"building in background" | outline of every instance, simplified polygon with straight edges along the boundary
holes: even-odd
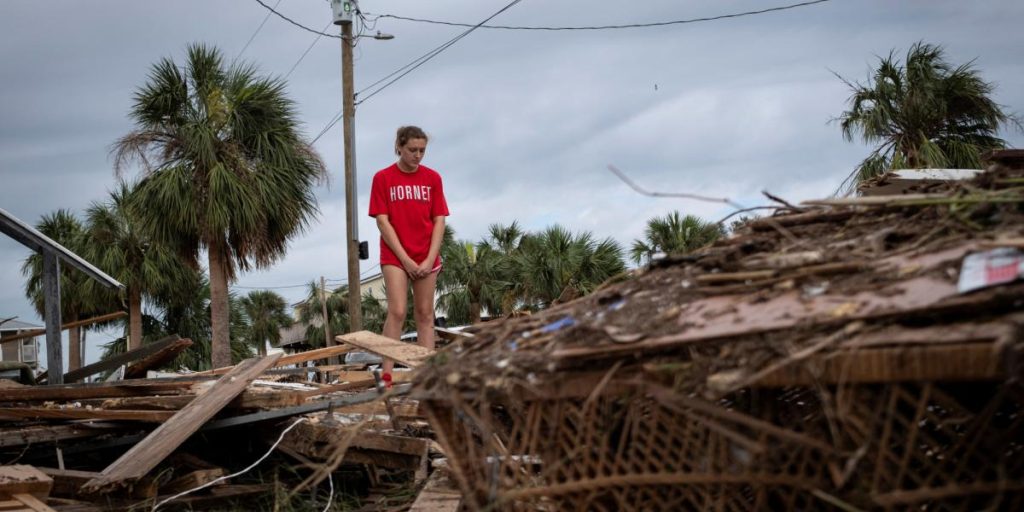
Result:
[[[0,341],[3,345],[0,349],[0,361],[7,362],[24,362],[33,368],[38,367],[39,335],[26,338],[16,341],[2,342],[3,339],[13,337],[31,331],[43,330],[42,326],[27,323],[11,319],[0,323]]]

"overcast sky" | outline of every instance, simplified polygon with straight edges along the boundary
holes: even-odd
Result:
[[[793,201],[828,196],[869,150],[864,144],[844,142],[833,119],[844,110],[850,91],[833,73],[862,82],[880,55],[904,51],[917,40],[943,45],[952,64],[974,60],[983,77],[997,85],[995,100],[1014,113],[1024,110],[1023,1],[966,2],[959,0],[836,0],[788,10],[714,21],[620,30],[570,31],[521,31],[480,29],[359,106],[356,116],[360,238],[370,241],[371,258],[360,266],[366,276],[378,271],[377,230],[366,212],[371,174],[393,162],[393,133],[400,124],[418,124],[432,137],[424,163],[442,174],[457,237],[477,241],[491,224],[518,222],[531,231],[555,224],[617,240],[624,248],[640,236],[647,219],[676,210],[716,220],[728,212],[726,205],[638,196],[606,169],[613,163],[646,189],[727,197],[747,206],[763,204],[762,189]],[[187,43],[202,42],[220,47],[226,56],[254,63],[263,73],[286,77],[305,132],[312,140],[341,109],[340,40],[322,36],[299,62],[317,36],[274,16],[254,0],[179,0],[171,2],[6,0],[0,3],[0,74],[0,207],[33,225],[43,214],[64,208],[81,214],[91,202],[104,200],[114,183],[109,146],[133,127],[127,116],[135,89],[145,82],[151,65],[164,56],[180,61]],[[302,285],[323,275],[336,284],[345,278],[342,131],[340,122],[314,144],[332,171],[332,184],[317,191],[322,213],[309,231],[293,239],[286,257],[270,268],[242,275],[233,288],[237,294],[268,286],[294,302],[304,295]],[[522,0],[490,23],[523,26],[587,26],[660,22],[717,16],[786,5],[796,0],[649,0],[642,2],[570,0]],[[359,91],[466,29],[384,17],[373,28],[395,36],[393,40],[360,39],[355,52],[355,87]],[[365,12],[475,24],[505,6],[509,0],[361,0]],[[0,319],[16,315],[23,321],[42,323],[24,297],[20,266],[29,251],[0,235]],[[322,31],[332,17],[326,0],[264,0],[288,18]],[[1016,148],[1024,143],[1021,133],[1002,134]],[[113,336],[93,335],[90,347]],[[86,360],[95,361],[99,352],[89,347]]]

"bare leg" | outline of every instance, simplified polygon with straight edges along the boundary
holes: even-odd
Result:
[[[382,265],[382,271],[385,282],[385,289],[387,304],[387,314],[383,329],[383,336],[394,339],[399,340],[405,319],[407,303],[407,291],[409,283],[409,279],[404,269],[391,265]],[[382,369],[384,373],[391,373],[394,363],[391,359],[384,359]]]
[[[413,281],[414,314],[417,331],[418,345],[431,349],[435,348],[434,337],[434,297],[436,286],[437,272],[433,272],[426,277]]]

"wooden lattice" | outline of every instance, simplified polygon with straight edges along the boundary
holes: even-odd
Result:
[[[935,384],[852,385],[839,388],[748,389],[714,402],[686,396],[658,384],[622,384],[588,397],[517,401],[481,400],[471,404],[438,399],[425,404],[470,509],[546,510],[1017,510],[1024,506],[1024,429],[1019,386],[942,386]]]

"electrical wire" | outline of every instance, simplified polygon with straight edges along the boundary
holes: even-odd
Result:
[[[163,505],[173,500],[194,492],[211,486],[228,479],[236,477],[249,471],[255,467],[268,457],[277,447],[282,441],[285,435],[299,424],[307,419],[303,417],[298,419],[282,431],[278,439],[265,454],[249,466],[236,473],[220,477],[197,487],[179,493],[169,497],[155,504],[151,511],[154,512]]]
[[[357,106],[383,90],[445,50],[475,30],[478,26],[474,26],[439,46],[433,49],[359,91],[354,95],[357,97],[364,92],[392,77],[396,77],[354,104]],[[343,110],[340,110],[332,119],[312,140],[310,144],[314,143],[343,118]],[[478,24],[480,26],[520,2],[522,0],[515,0],[510,3]]]
[[[325,33],[320,32],[316,37],[310,45],[306,49],[284,77],[285,81],[287,79],[317,43],[324,34]],[[332,22],[328,22],[324,29],[325,30],[331,26]]]
[[[342,39],[342,36],[327,33],[321,31],[317,31],[299,23],[284,15],[268,5],[261,0],[256,0],[256,2],[280,18],[297,27],[306,31],[323,36],[330,37],[338,39]]]
[[[408,17],[388,14],[376,14],[366,13],[382,18],[388,18],[406,21],[452,26],[510,30],[555,31],[569,31],[623,29],[655,27],[702,22],[761,14],[797,8],[826,2],[830,0],[813,0],[804,2],[759,10],[707,17],[659,22],[616,25],[590,26],[557,26],[553,27],[535,26],[474,25],[470,24]]]
[[[235,57],[232,61],[232,65],[239,58],[243,55],[246,50],[266,23],[272,13],[268,13],[243,47]],[[276,8],[281,2],[283,0],[278,0],[274,7]]]
[[[355,95],[358,96],[361,94],[392,76],[399,74],[397,76],[355,103],[357,105],[361,104],[399,80],[444,51],[460,40],[468,35],[487,22],[519,3],[522,0],[514,0],[507,5],[485,19],[447,42],[430,51],[374,83],[364,88]]]

